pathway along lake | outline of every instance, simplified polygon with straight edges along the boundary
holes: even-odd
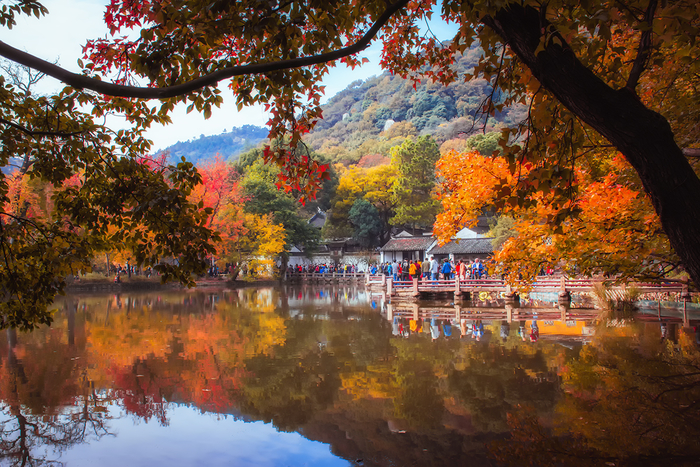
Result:
[[[0,332],[0,465],[135,466],[387,466],[528,465],[693,465],[700,454],[700,352],[694,327],[683,327],[676,318],[659,321],[655,314],[630,321],[594,322],[590,310],[578,310],[562,322],[532,302],[509,322],[493,317],[495,301],[484,298],[463,322],[429,310],[449,302],[423,303],[418,321],[394,311],[388,320],[386,305],[371,300],[362,287],[349,286],[177,291],[60,297],[54,325],[28,334],[9,331]]]

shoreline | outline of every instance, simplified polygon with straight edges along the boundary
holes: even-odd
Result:
[[[66,293],[107,292],[121,292],[176,289],[187,290],[186,287],[177,282],[162,283],[155,280],[144,280],[130,281],[126,280],[120,283],[90,279],[83,279],[68,283],[65,290]],[[283,282],[279,280],[269,279],[253,281],[231,280],[220,279],[214,279],[198,280],[192,289],[211,288],[228,288],[237,289],[249,287],[257,287],[276,286]]]

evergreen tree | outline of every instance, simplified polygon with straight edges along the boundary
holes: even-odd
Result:
[[[363,198],[359,198],[354,202],[352,207],[349,212],[349,219],[354,227],[354,238],[361,242],[363,246],[368,247],[378,246],[379,236],[382,231],[382,222],[377,209],[373,204]]]
[[[415,141],[408,139],[401,145],[391,149],[392,162],[397,168],[399,174],[392,188],[392,192],[396,207],[396,214],[391,220],[392,225],[403,226],[430,228],[434,222],[440,207],[439,202],[431,195],[436,184],[435,165],[440,156],[438,145],[430,136],[421,136]]]

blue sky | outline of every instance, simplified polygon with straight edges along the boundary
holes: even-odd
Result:
[[[119,408],[109,407],[107,427],[112,436],[105,436],[98,441],[74,445],[60,454],[52,452],[47,458],[55,459],[72,467],[105,467],[198,466],[217,467],[221,466],[252,467],[302,466],[342,467],[351,466],[351,462],[338,457],[332,453],[329,445],[307,439],[297,433],[279,432],[273,425],[260,422],[245,422],[232,417],[201,412],[195,408],[167,404],[168,426],[161,426],[154,418],[147,422],[119,412]]]
[[[42,19],[22,18],[12,30],[0,28],[0,40],[49,61],[58,60],[60,65],[72,71],[79,71],[76,61],[81,56],[82,48],[87,39],[102,37],[108,32],[102,20],[105,2],[100,0],[43,0],[43,4],[49,9],[49,14]],[[224,88],[224,103],[220,109],[215,109],[210,119],[206,120],[195,111],[187,115],[184,105],[179,106],[172,114],[173,125],[153,127],[147,135],[153,140],[155,149],[161,149],[178,142],[229,131],[232,127],[247,124],[264,126],[269,117],[260,106],[247,107],[238,113],[232,98],[228,99]],[[326,100],[355,80],[368,78],[382,72],[379,66],[380,48],[375,44],[363,53],[371,62],[353,70],[341,65],[333,69],[323,83],[326,87]],[[442,40],[452,38],[457,28],[444,25],[435,14],[430,28]],[[42,84],[41,90],[48,92],[61,86],[55,80],[46,78]],[[124,124],[117,121],[109,121],[110,125],[118,126]]]

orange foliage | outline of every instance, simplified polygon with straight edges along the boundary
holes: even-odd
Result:
[[[622,277],[651,276],[659,273],[659,264],[673,258],[667,240],[662,232],[659,220],[646,196],[633,188],[628,179],[632,169],[621,156],[611,157],[604,165],[604,175],[595,177],[591,169],[577,168],[573,171],[571,191],[566,209],[572,216],[563,218],[561,214],[560,193],[535,177],[537,168],[528,163],[522,164],[520,173],[512,174],[503,159],[484,157],[475,152],[461,153],[450,151],[442,156],[437,166],[442,181],[439,194],[444,210],[437,219],[434,229],[441,242],[447,242],[460,228],[473,226],[484,208],[497,208],[499,215],[514,218],[514,236],[510,237],[494,255],[493,264],[497,273],[507,274],[512,281],[522,278],[532,281],[543,266],[560,264],[570,273],[596,274],[601,273],[617,274]],[[536,190],[523,190],[525,183],[533,185]]]

